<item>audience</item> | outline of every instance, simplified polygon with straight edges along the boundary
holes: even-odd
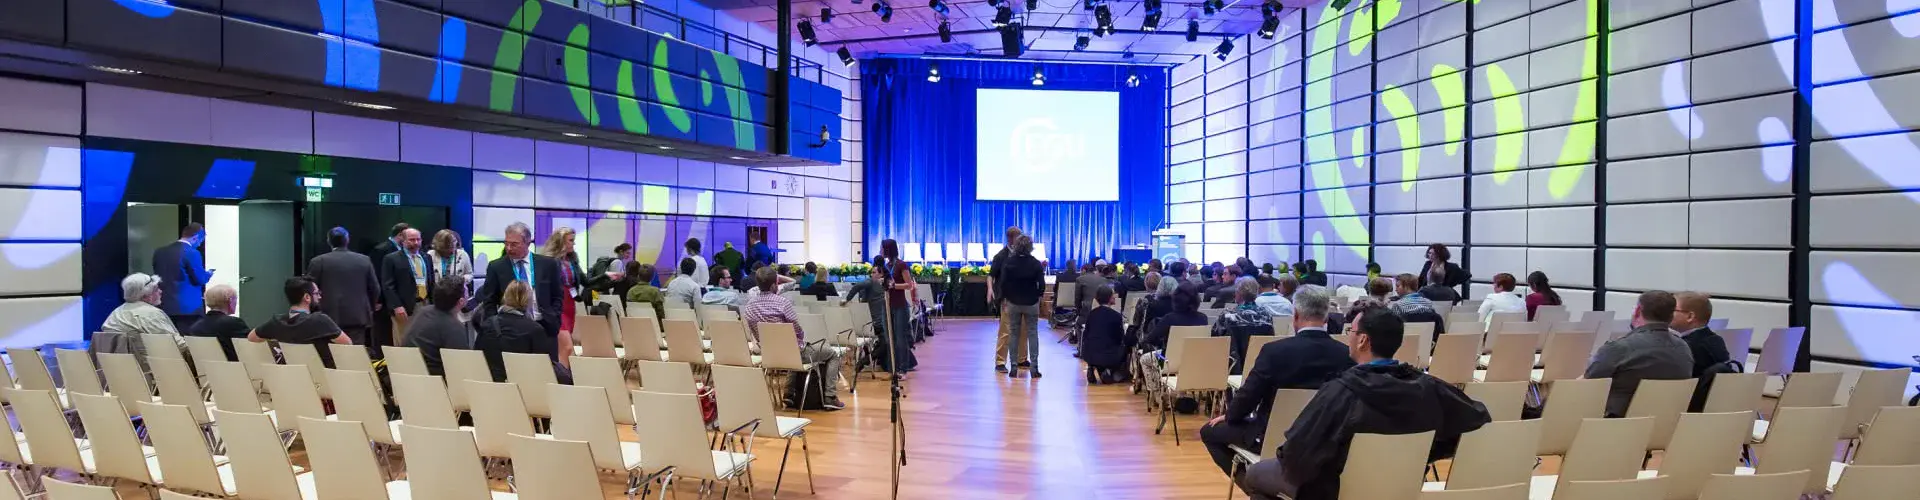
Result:
[[[1094,291],[1103,286],[1111,285],[1111,280],[1103,276],[1100,267],[1090,263],[1084,266],[1081,272],[1076,278],[1075,283],[1076,295],[1073,299],[1080,317],[1084,319],[1084,314],[1092,308]]]
[[[237,309],[237,292],[231,285],[219,284],[208,288],[205,294],[205,303],[208,308],[206,315],[189,327],[186,335],[190,336],[215,338],[220,345],[227,361],[239,361],[232,343],[234,339],[245,339],[251,329],[244,320],[234,315]]]
[[[1155,356],[1154,351],[1164,350],[1171,328],[1175,326],[1208,326],[1208,317],[1199,312],[1200,300],[1198,287],[1191,284],[1178,286],[1167,299],[1170,307],[1169,312],[1152,325],[1147,336],[1142,341],[1142,348],[1148,351],[1147,357]]]
[[[1261,293],[1255,299],[1254,303],[1274,317],[1287,316],[1294,314],[1294,304],[1283,291],[1290,292],[1297,287],[1297,281],[1292,276],[1283,274],[1279,277],[1263,276],[1258,277],[1258,282],[1261,287]]]
[[[547,335],[545,327],[530,317],[528,312],[533,306],[533,290],[523,281],[514,281],[508,285],[503,293],[497,314],[491,315],[476,325],[477,334],[473,343],[475,349],[482,351],[487,362],[494,382],[507,382],[507,377],[503,353],[542,354],[552,358],[554,353],[546,352],[548,346],[555,345],[550,341],[541,341]],[[553,364],[557,381],[562,384],[572,384],[571,372],[555,360]]]
[[[1524,305],[1528,320],[1532,321],[1538,308],[1543,305],[1558,306],[1562,305],[1561,297],[1553,290],[1546,275],[1540,271],[1534,271],[1527,276],[1527,283],[1531,292],[1525,297]]]
[[[1172,301],[1175,291],[1180,287],[1180,279],[1174,276],[1166,275],[1160,277],[1151,287],[1152,293],[1143,300],[1140,313],[1141,319],[1134,325],[1139,331],[1135,338],[1144,338],[1154,325],[1173,310]]]
[[[467,326],[458,315],[468,300],[463,280],[456,276],[440,277],[432,290],[430,306],[416,313],[409,324],[401,346],[417,348],[430,374],[443,375],[442,349],[473,349],[472,337]]]
[[[1074,283],[1078,286],[1079,269],[1076,265],[1076,261],[1071,259],[1066,261],[1065,265],[1059,273],[1056,273],[1052,291],[1056,297],[1059,295],[1058,286],[1061,283]]]
[[[1301,282],[1305,284],[1310,284],[1324,287],[1328,285],[1328,278],[1326,274],[1318,269],[1317,261],[1313,259],[1306,259],[1301,264],[1304,270],[1303,274],[1300,278]]]
[[[1366,285],[1366,290],[1367,297],[1385,306],[1393,301],[1391,295],[1395,287],[1393,281],[1385,278],[1374,276],[1370,276]]]
[[[1691,378],[1694,368],[1692,355],[1688,344],[1673,334],[1670,325],[1675,316],[1676,300],[1673,294],[1664,291],[1654,290],[1642,293],[1638,300],[1638,316],[1644,322],[1623,337],[1607,342],[1598,350],[1585,374],[1588,379],[1611,378],[1611,387],[1606,405],[1606,416],[1611,417],[1623,416],[1641,380],[1674,380]]]
[[[831,297],[837,296],[838,292],[834,285],[824,276],[824,269],[809,266],[805,276],[810,277],[811,283],[800,285],[801,294],[815,296],[819,301],[824,301]]]
[[[1479,429],[1491,420],[1486,408],[1455,386],[1391,358],[1402,342],[1404,326],[1400,318],[1383,308],[1371,308],[1355,313],[1346,334],[1351,360],[1357,364],[1323,384],[1287,432],[1284,451],[1277,460],[1266,460],[1249,467],[1239,483],[1254,498],[1281,497],[1299,500],[1333,499],[1339,497],[1341,476],[1347,465],[1348,448],[1356,434],[1405,434],[1435,432],[1426,462],[1452,457],[1462,434]]]
[[[157,306],[162,302],[161,279],[156,276],[139,273],[134,273],[123,279],[121,285],[124,303],[112,311],[102,326],[100,332],[107,335],[96,335],[89,345],[90,352],[130,353],[138,355],[143,369],[147,369],[145,362],[147,351],[142,334],[165,334],[173,336],[181,351],[186,352],[185,342],[176,331],[173,318]]]
[[[1724,340],[1719,333],[1710,329],[1707,324],[1713,313],[1710,297],[1704,293],[1694,292],[1674,293],[1675,303],[1674,314],[1669,326],[1672,331],[1680,335],[1681,340],[1687,344],[1693,360],[1692,373],[1694,378],[1702,378],[1714,367],[1724,365],[1734,360]],[[1744,358],[1745,353],[1739,353]]]
[[[1254,359],[1251,369],[1246,372],[1245,382],[1231,400],[1224,414],[1211,420],[1200,431],[1201,437],[1217,465],[1225,472],[1231,472],[1233,454],[1230,445],[1259,453],[1276,391],[1280,389],[1316,389],[1354,364],[1345,345],[1331,337],[1326,324],[1326,315],[1330,312],[1332,297],[1322,286],[1308,286],[1296,295],[1297,312],[1293,317],[1293,335],[1269,343],[1257,353],[1249,353]]]
[[[1011,256],[1005,262],[1006,269],[1001,270],[996,293],[1004,302],[1001,317],[1001,327],[1009,333],[1004,353],[997,354],[995,370],[1008,373],[1009,377],[1018,377],[1020,367],[1027,367],[1031,377],[1038,378],[1042,376],[1038,368],[1038,330],[1039,303],[1044,290],[1044,266],[1032,255],[1033,245],[1031,237],[1023,234],[1013,240]],[[1095,291],[1104,288],[1097,275],[1087,272],[1079,278],[1082,282],[1076,287],[1080,296],[1089,298],[1083,303],[1090,303]],[[1083,317],[1090,317],[1091,310],[1083,305],[1079,310]],[[1090,288],[1087,283],[1089,277],[1094,279]],[[1001,360],[1014,366],[1001,364]]]
[[[702,243],[698,238],[688,238],[684,244],[686,255],[683,260],[692,260],[695,264],[694,269],[687,271],[682,271],[680,275],[689,276],[694,284],[703,287],[708,285],[708,261],[701,255]]]
[[[1217,309],[1225,308],[1231,302],[1235,302],[1238,288],[1243,281],[1238,267],[1229,267],[1220,277],[1221,283],[1215,288],[1212,308]],[[1257,291],[1257,282],[1254,287]]]
[[[679,265],[679,273],[670,280],[664,292],[665,300],[691,308],[697,304],[701,295],[703,285],[699,282],[704,281],[705,277],[696,278],[692,275],[698,271],[697,263],[692,257],[680,259]]]
[[[784,323],[792,325],[802,360],[810,366],[822,366],[823,395],[822,400],[827,410],[838,410],[845,407],[837,398],[838,382],[841,372],[842,356],[830,346],[822,344],[811,344],[807,342],[792,300],[774,291],[779,281],[765,274],[775,273],[773,269],[762,268],[759,281],[762,292],[740,308],[741,317],[747,325],[753,350],[760,353],[762,338],[757,328],[763,323]]]
[[[1125,264],[1122,272],[1119,281],[1123,286],[1119,291],[1123,298],[1127,292],[1140,291],[1144,291],[1148,289],[1145,282],[1142,270],[1137,264],[1129,262]]]
[[[636,260],[626,260],[622,267],[620,279],[614,281],[608,291],[618,298],[623,307],[627,304],[628,296],[633,288],[642,283],[639,276],[639,271],[643,264]],[[652,277],[650,273],[646,280],[650,281]]]
[[[319,301],[321,292],[311,279],[303,276],[295,276],[287,280],[283,287],[283,294],[289,305],[288,312],[273,317],[257,326],[247,337],[250,342],[276,341],[283,344],[298,343],[314,345],[325,368],[336,368],[329,344],[352,344],[350,338],[326,313],[313,311],[313,304]]]
[[[1231,337],[1231,344],[1229,358],[1229,373],[1241,373],[1241,367],[1247,357],[1246,348],[1250,337],[1256,335],[1275,335],[1275,329],[1272,323],[1273,316],[1254,302],[1261,293],[1257,282],[1242,281],[1234,288],[1233,293],[1237,306],[1223,313],[1221,317],[1212,327],[1211,335],[1215,337]]]
[[[1111,287],[1102,287],[1094,291],[1095,301],[1098,305],[1087,316],[1085,336],[1080,343],[1080,356],[1087,365],[1087,383],[1092,384],[1123,382],[1129,379],[1127,363],[1129,348],[1125,340],[1125,319],[1116,306],[1117,295]]]
[[[649,264],[639,264],[632,274],[634,283],[625,296],[629,306],[649,306],[654,310],[656,319],[664,319],[664,293],[652,284],[655,274],[655,267]]]
[[[1426,289],[1416,289],[1420,281],[1412,275],[1403,273],[1395,277],[1397,290],[1400,295],[1398,299],[1389,304],[1389,309],[1394,313],[1403,317],[1421,311],[1434,312],[1433,301],[1425,296]]]
[[[1463,298],[1457,288],[1443,285],[1438,283],[1433,276],[1429,276],[1425,282],[1426,284],[1419,289],[1421,295],[1431,302],[1437,303],[1458,304]]]
[[[1533,308],[1527,306],[1528,299],[1524,299],[1515,291],[1516,283],[1514,277],[1508,273],[1499,273],[1494,275],[1492,284],[1493,292],[1487,295],[1484,299],[1478,313],[1481,322],[1488,322],[1492,313],[1502,313],[1527,312],[1530,321]]]
[[[733,288],[732,269],[725,266],[716,266],[711,268],[710,286],[706,287],[705,291],[700,300],[703,305],[716,306],[727,306],[737,308],[745,304],[743,299],[744,295]]]
[[[1450,262],[1451,253],[1444,244],[1430,244],[1425,255],[1427,259],[1423,264],[1418,276],[1420,280],[1419,287],[1424,288],[1430,285],[1438,285],[1449,288],[1455,289],[1456,296],[1459,292],[1458,288],[1467,284],[1471,277],[1460,265]]]

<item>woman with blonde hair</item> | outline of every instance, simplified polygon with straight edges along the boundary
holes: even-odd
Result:
[[[515,281],[507,286],[503,293],[498,312],[477,323],[474,348],[481,351],[486,359],[494,382],[507,381],[503,353],[551,354],[541,347],[545,344],[538,339],[546,335],[546,329],[528,315],[534,309],[532,289],[525,282]],[[556,380],[563,384],[571,384],[570,370],[565,369],[563,365],[556,364]],[[566,351],[560,351],[564,360]],[[563,344],[563,348],[571,350]]]
[[[470,256],[463,248],[459,234],[451,229],[443,229],[435,233],[431,241],[431,249],[428,256],[436,261],[435,269],[439,278],[454,277],[461,277],[466,285],[471,286],[473,271],[473,264]]]
[[[575,321],[576,309],[571,303],[583,292],[583,278],[584,272],[579,265],[574,251],[576,234],[572,228],[563,226],[555,229],[541,249],[541,253],[555,260],[560,271],[560,285],[563,293],[556,353],[561,364],[570,366],[570,358],[573,349],[571,335]]]

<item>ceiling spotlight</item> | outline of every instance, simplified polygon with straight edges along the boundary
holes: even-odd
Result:
[[[562,132],[561,135],[572,138],[581,138],[586,136],[583,134],[571,132]]]
[[[1002,44],[1002,52],[1003,56],[1011,58],[1017,58],[1024,54],[1024,27],[1019,23],[1012,23],[999,28]]]
[[[662,150],[672,150],[676,148],[674,148],[670,146],[661,145],[657,145],[656,148]]]
[[[942,77],[938,62],[931,62],[929,66],[928,73],[926,80],[931,83],[936,83],[940,81]]]
[[[1205,14],[1210,16],[1220,11],[1224,11],[1226,7],[1224,0],[1203,0],[1203,11]]]
[[[821,24],[830,24],[833,18],[833,12],[831,8],[827,7],[822,7],[819,12],[819,15]]]
[[[948,43],[952,42],[952,33],[950,23],[944,20],[939,23],[938,28],[939,39],[940,39],[942,43]]]
[[[1230,39],[1223,37],[1222,42],[1214,49],[1214,53],[1219,60],[1225,61],[1231,53],[1234,47]]]
[[[1045,76],[1041,68],[1036,67],[1031,82],[1032,86],[1043,86],[1045,83]]]
[[[1088,10],[1090,11],[1095,9],[1095,7],[1101,3],[1099,0],[1083,0],[1083,10]]]
[[[1005,27],[1011,24],[1014,14],[1013,9],[1005,4],[996,9],[996,13],[992,19],[992,25],[995,27]]]
[[[845,65],[850,66],[854,64],[856,60],[848,48],[843,46],[837,50],[837,55]]]
[[[1161,0],[1147,0],[1144,4],[1145,17],[1140,28],[1144,31],[1157,31],[1157,28],[1161,21],[1162,7]]]
[[[943,18],[949,14],[949,8],[942,0],[929,0],[928,6],[931,9]]]
[[[1025,5],[1028,12],[1034,11],[1038,9],[1038,0],[1026,0]]]
[[[1125,80],[1126,85],[1131,88],[1140,86],[1141,82],[1141,79],[1137,72],[1130,70]]]
[[[1091,38],[1087,33],[1081,32],[1076,35],[1076,40],[1074,46],[1074,51],[1085,51],[1090,44]]]
[[[1114,33],[1114,25],[1110,8],[1107,5],[1103,4],[1096,7],[1094,11],[1094,15],[1096,22],[1096,27],[1093,33],[1097,36],[1105,36]]]
[[[876,1],[872,7],[872,11],[879,16],[883,23],[890,23],[893,12],[893,8],[887,2],[881,1]]]
[[[361,108],[384,111],[387,111],[396,109],[395,107],[391,106],[352,101],[341,101],[342,104]]]
[[[127,75],[138,75],[143,73],[140,71],[130,69],[95,65],[96,66],[88,66],[92,69],[105,72]]]
[[[1261,38],[1270,40],[1275,38],[1280,21],[1276,15],[1269,14],[1264,17],[1262,24],[1257,33]]]
[[[811,46],[816,45],[818,41],[815,31],[810,21],[803,20],[798,23],[797,28],[804,46]]]
[[[1187,25],[1187,30],[1185,38],[1187,42],[1194,42],[1198,40],[1199,34],[1199,24],[1197,20],[1190,19]]]

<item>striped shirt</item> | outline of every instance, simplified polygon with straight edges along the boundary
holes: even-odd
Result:
[[[804,333],[801,329],[792,300],[778,294],[763,293],[755,296],[740,308],[741,316],[745,321],[754,342],[760,342],[760,335],[757,329],[758,324],[765,322],[785,323],[792,324],[799,344],[804,347]]]

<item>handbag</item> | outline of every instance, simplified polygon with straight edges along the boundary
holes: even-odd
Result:
[[[696,393],[698,400],[702,417],[705,424],[709,427],[716,425],[717,419],[717,400],[715,394],[714,389],[702,382],[696,384]]]

